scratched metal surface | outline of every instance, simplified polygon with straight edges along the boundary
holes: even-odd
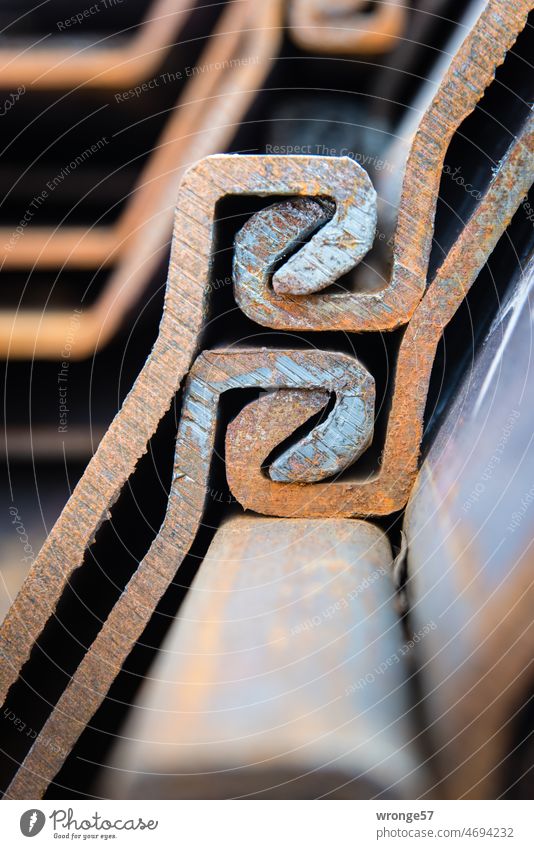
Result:
[[[20,595],[12,615],[3,625],[2,640],[10,659],[0,682],[3,697],[29,653],[30,646],[51,613],[71,571],[81,563],[84,552],[108,512],[168,406],[192,360],[207,305],[207,290],[213,235],[213,213],[216,201],[227,193],[328,195],[336,201],[336,216],[291,259],[289,279],[308,272],[321,261],[321,248],[329,244],[330,235],[352,233],[351,212],[354,208],[354,193],[365,189],[359,168],[352,160],[320,157],[225,157],[208,157],[189,171],[184,179],[177,209],[166,306],[156,344],[123,407],[103,439],[72,499],[45,545],[30,581],[44,583],[40,606],[24,604],[24,593]],[[439,164],[456,126],[473,108],[524,20],[529,4],[515,0],[505,21],[500,17],[496,3],[491,2],[455,58],[415,138],[406,171],[406,188],[401,206],[391,284],[378,295],[361,295],[361,327],[368,329],[399,325],[413,310],[424,285],[424,275],[430,249],[433,216],[440,176],[431,169],[433,183],[429,192],[419,192],[417,187],[433,162]],[[436,114],[451,100],[446,129],[436,125]],[[390,497],[384,504],[371,507],[371,512],[391,511],[400,505]],[[412,445],[409,459],[411,470],[415,468],[417,451]],[[430,145],[426,134],[433,129],[440,141]],[[23,630],[15,625],[17,616],[27,624]],[[284,267],[277,272],[278,282],[284,282]],[[415,233],[411,224],[415,213],[419,218]],[[336,269],[346,268],[344,259]],[[414,370],[409,356],[408,371]],[[359,510],[370,512],[367,504]],[[330,283],[337,278],[333,270]],[[400,507],[406,497],[404,490]]]
[[[534,492],[532,458],[532,412],[534,401],[533,335],[531,302],[534,279],[534,266],[531,260],[501,308],[476,359],[472,363],[425,460],[408,506],[404,527],[408,543],[408,588],[415,631],[430,620],[438,625],[417,646],[426,712],[441,778],[436,793],[458,797],[494,798],[512,784],[512,753],[517,712],[531,696],[533,679],[532,664],[534,589]]]
[[[310,157],[241,157],[210,157],[188,172],[179,199],[165,313],[153,352],[52,534],[2,629],[2,648],[7,662],[1,681],[4,693],[15,678],[101,523],[108,519],[110,509],[192,363],[207,310],[214,237],[215,207],[220,198],[232,194],[331,196],[336,202],[336,213],[312,239],[274,274],[274,290],[293,292],[303,276],[310,276],[312,292],[334,282],[351,264],[351,249],[360,257],[367,241],[358,242],[361,218],[355,198],[362,202],[368,223],[374,219],[373,201],[362,171],[348,160]],[[532,177],[531,139],[528,126],[503,160],[475,213],[443,264],[424,299],[418,303],[425,286],[441,165],[448,141],[461,121],[474,107],[523,22],[528,4],[511,2],[509,16],[503,20],[496,2],[490,2],[480,23],[457,56],[415,138],[407,168],[391,279],[382,292],[358,295],[359,330],[395,328],[413,316],[404,337],[384,457],[390,478],[382,476],[375,502],[365,493],[348,492],[346,515],[387,514],[405,504],[417,468],[424,404],[434,353],[444,323],[449,320],[510,219]],[[194,385],[196,366],[210,357],[197,358],[186,393],[178,443],[180,458],[163,527],[68,685],[10,789],[12,796],[40,795],[99,704],[172,578],[173,557],[186,554],[202,516],[215,422],[216,394],[203,383]],[[327,451],[309,450],[314,437],[305,439],[272,464],[273,474],[298,481],[286,486],[263,476],[263,483],[279,487],[279,504],[269,503],[261,486],[241,500],[246,507],[248,497],[265,497],[258,510],[285,515],[296,510],[287,493],[310,480],[338,471],[351,461],[331,441]],[[275,351],[256,351],[256,372],[247,365],[248,381],[220,382],[220,389],[257,385],[268,389],[336,391],[337,403],[328,421],[316,428],[322,438],[343,403],[339,386],[320,369],[301,369],[304,352],[297,353],[298,369],[270,370]],[[367,412],[344,420],[362,451],[369,438]],[[53,756],[42,741],[51,737],[62,741],[59,756]],[[326,517],[333,514],[331,498],[318,507]],[[255,475],[265,456],[249,455]],[[316,360],[339,356],[313,351]],[[317,270],[325,256],[330,268]],[[228,473],[240,468],[236,459]]]
[[[269,389],[303,389],[322,390],[335,396],[334,407],[325,420],[314,427],[312,431],[283,452],[269,468],[270,478],[279,482],[311,482],[334,475],[353,463],[367,448],[372,438],[374,421],[374,380],[367,370],[354,358],[332,352],[300,351],[247,350],[236,349],[204,352],[196,361],[190,372],[177,440],[174,480],[181,480],[185,465],[195,481],[206,487],[209,470],[208,464],[212,454],[218,401],[222,392],[232,389],[258,388]],[[198,457],[205,458],[204,464],[199,464]],[[266,418],[264,428],[269,426]]]
[[[346,520],[287,520],[239,517],[224,524],[218,531],[194,581],[179,619],[174,623],[110,759],[100,791],[111,798],[177,798],[250,796],[291,798],[323,796],[353,798],[415,796],[426,786],[416,735],[409,718],[410,690],[404,638],[396,613],[389,544],[381,530],[369,523]]]

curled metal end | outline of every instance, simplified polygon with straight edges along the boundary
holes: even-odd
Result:
[[[336,201],[336,210],[332,219],[305,247],[289,258],[273,276],[272,283],[275,292],[280,295],[305,295],[320,291],[333,284],[340,277],[351,270],[367,253],[373,244],[377,221],[377,196],[367,172],[357,163],[345,156],[334,160],[339,178],[343,175],[345,185],[350,184],[350,190],[345,198],[335,197],[336,191],[331,192]]]
[[[325,479],[339,473],[355,462],[367,448],[372,440],[374,423],[374,386],[366,381],[358,394],[341,394],[337,396],[334,408],[324,422],[318,425],[307,435],[285,451],[269,467],[269,476],[273,481],[280,482],[308,483]]]

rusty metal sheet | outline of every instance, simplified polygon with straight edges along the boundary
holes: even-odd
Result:
[[[519,777],[512,772],[515,724],[519,711],[532,697],[532,650],[534,630],[533,534],[532,415],[534,400],[534,371],[532,363],[532,295],[534,268],[531,260],[510,296],[506,299],[452,404],[424,463],[408,506],[404,528],[408,544],[408,592],[414,629],[430,619],[438,625],[417,647],[423,700],[440,779],[434,791],[442,798],[497,798]]]
[[[409,719],[410,697],[406,642],[395,611],[391,548],[384,534],[371,523],[346,520],[287,520],[239,517],[224,524],[217,532],[184,603],[135,704],[108,763],[107,777],[98,792],[114,798],[226,798],[230,797],[291,798],[417,797],[427,785],[415,732]]]
[[[393,47],[405,28],[407,15],[407,6],[405,0],[390,0],[386,2],[373,3],[372,10],[368,10],[368,0],[290,0],[289,9],[289,25],[292,38],[302,49],[323,53],[358,54],[373,54],[386,52]]]
[[[269,515],[288,516],[367,516],[388,514],[405,506],[417,472],[425,405],[435,351],[444,328],[453,316],[499,239],[534,179],[534,119],[530,116],[521,132],[501,161],[485,194],[435,276],[406,328],[399,350],[386,436],[378,474],[364,480],[336,481],[314,485],[312,490],[299,484],[278,484],[262,472],[262,465],[270,453],[291,434],[283,408],[275,397],[252,402],[228,427],[226,443],[227,475],[232,493],[245,508]],[[257,308],[247,302],[246,311],[261,313],[265,322],[265,294],[261,274],[255,277],[252,263],[247,285],[255,286]],[[274,310],[275,302],[282,326],[286,326],[292,303],[286,303],[282,309],[269,293],[269,325],[277,326]],[[332,321],[337,312],[330,306],[336,294],[317,296],[317,311],[320,305],[326,312],[326,321]],[[266,416],[270,423],[269,432],[255,432],[255,421]],[[338,298],[349,302],[358,295],[340,294]],[[259,213],[262,225],[266,214]],[[298,303],[297,314],[304,308]]]

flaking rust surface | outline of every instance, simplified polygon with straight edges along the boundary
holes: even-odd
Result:
[[[531,4],[522,0],[508,3],[504,17],[500,1],[489,4],[458,53],[416,135],[409,155],[396,233],[391,281],[380,293],[358,295],[356,330],[385,330],[403,325],[414,315],[405,332],[396,372],[395,389],[380,474],[366,484],[314,484],[310,502],[310,484],[277,484],[258,474],[255,493],[248,486],[264,458],[268,439],[247,454],[248,468],[241,463],[239,418],[229,436],[228,473],[235,495],[245,504],[263,512],[281,515],[348,516],[389,513],[406,503],[417,465],[424,403],[435,349],[444,325],[451,318],[532,181],[532,137],[528,129],[503,162],[488,191],[419,305],[424,290],[442,162],[451,136],[464,117],[471,112],[523,25]],[[325,246],[329,257],[337,257],[328,278],[317,278],[313,285],[321,289],[349,269],[360,210],[357,203],[366,187],[362,171],[352,160],[305,157],[213,156],[198,163],[184,177],[178,201],[164,313],[155,347],[53,530],[4,623],[0,635],[1,672],[0,691],[4,697],[56,605],[74,569],[80,565],[86,551],[171,402],[194,358],[207,306],[216,201],[228,194],[328,196],[336,202],[336,214],[291,260],[285,277],[283,265],[277,275],[279,291],[293,291],[299,279],[321,263]],[[183,474],[183,464],[200,458],[202,471],[209,462],[210,442],[195,446],[189,437],[189,447],[178,465],[163,527],[76,672],[9,789],[10,798],[37,798],[44,790],[101,701],[192,542],[201,517],[205,488],[202,476]],[[331,381],[304,384],[286,379],[274,385],[286,389],[336,390]],[[331,235],[348,240],[351,250],[332,252]],[[46,738],[60,741],[60,754],[51,753],[42,742]],[[284,429],[271,410],[271,435]]]

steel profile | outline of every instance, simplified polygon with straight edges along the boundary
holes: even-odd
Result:
[[[253,387],[272,389],[282,387],[319,390],[324,404],[324,389],[336,392],[337,404],[325,422],[293,448],[280,467],[286,477],[293,473],[297,479],[316,479],[319,474],[344,466],[369,438],[373,423],[374,385],[371,377],[353,358],[331,352],[252,350],[233,349],[202,353],[191,370],[177,435],[173,475],[165,518],[155,539],[76,670],[7,790],[7,798],[40,798],[59,769],[81,733],[97,709],[145,627],[193,542],[201,521],[209,489],[208,478],[214,444],[218,398],[223,391]],[[14,618],[13,625],[23,631],[25,623]],[[31,579],[25,583],[27,593],[32,592]],[[48,740],[55,740],[58,746],[51,751]],[[34,600],[26,595],[27,605]]]
[[[276,397],[251,402],[228,427],[226,443],[227,477],[232,492],[243,507],[268,515],[295,517],[387,515],[405,506],[417,473],[425,405],[435,351],[444,328],[454,315],[534,180],[534,119],[531,115],[499,164],[483,197],[437,272],[404,332],[398,355],[391,406],[380,467],[376,474],[363,480],[336,481],[314,485],[312,489],[294,484],[280,485],[266,477],[261,470],[264,459],[291,433]],[[267,416],[271,425],[269,432],[260,436],[253,431],[256,416]],[[324,295],[327,306],[333,295]]]
[[[108,340],[120,324],[126,311],[133,306],[162,253],[167,235],[167,221],[177,184],[167,178],[171,171],[179,177],[179,162],[184,167],[197,158],[225,145],[251,98],[278,47],[281,34],[281,7],[279,1],[263,6],[265,17],[258,26],[253,8],[237,1],[228,8],[216,32],[228,35],[224,41],[215,38],[201,61],[208,65],[230,59],[239,44],[239,34],[243,28],[254,41],[253,49],[261,59],[260,64],[235,68],[215,81],[210,74],[196,77],[189,88],[182,123],[169,127],[161,141],[161,154],[154,159],[134,202],[120,221],[121,231],[118,239],[115,230],[81,232],[77,230],[57,234],[57,256],[51,232],[36,232],[33,244],[26,240],[24,266],[32,258],[46,263],[47,253],[53,261],[95,263],[95,256],[108,263],[112,252],[124,254],[100,298],[84,315],[73,356],[85,358]],[[528,0],[512,0],[506,18],[501,15],[499,0],[490,0],[453,59],[415,134],[407,161],[395,235],[392,277],[386,288],[400,291],[395,310],[401,321],[387,320],[388,303],[381,313],[376,295],[373,304],[378,316],[362,322],[359,329],[385,329],[407,322],[424,288],[441,168],[450,139],[462,120],[472,111],[522,27],[530,7]],[[60,344],[70,314],[51,311],[43,314],[25,310],[16,314],[0,311],[0,355],[21,358],[59,358]],[[248,14],[254,14],[255,28],[245,27]],[[17,262],[14,254],[8,261]],[[308,194],[316,194],[311,187]]]

